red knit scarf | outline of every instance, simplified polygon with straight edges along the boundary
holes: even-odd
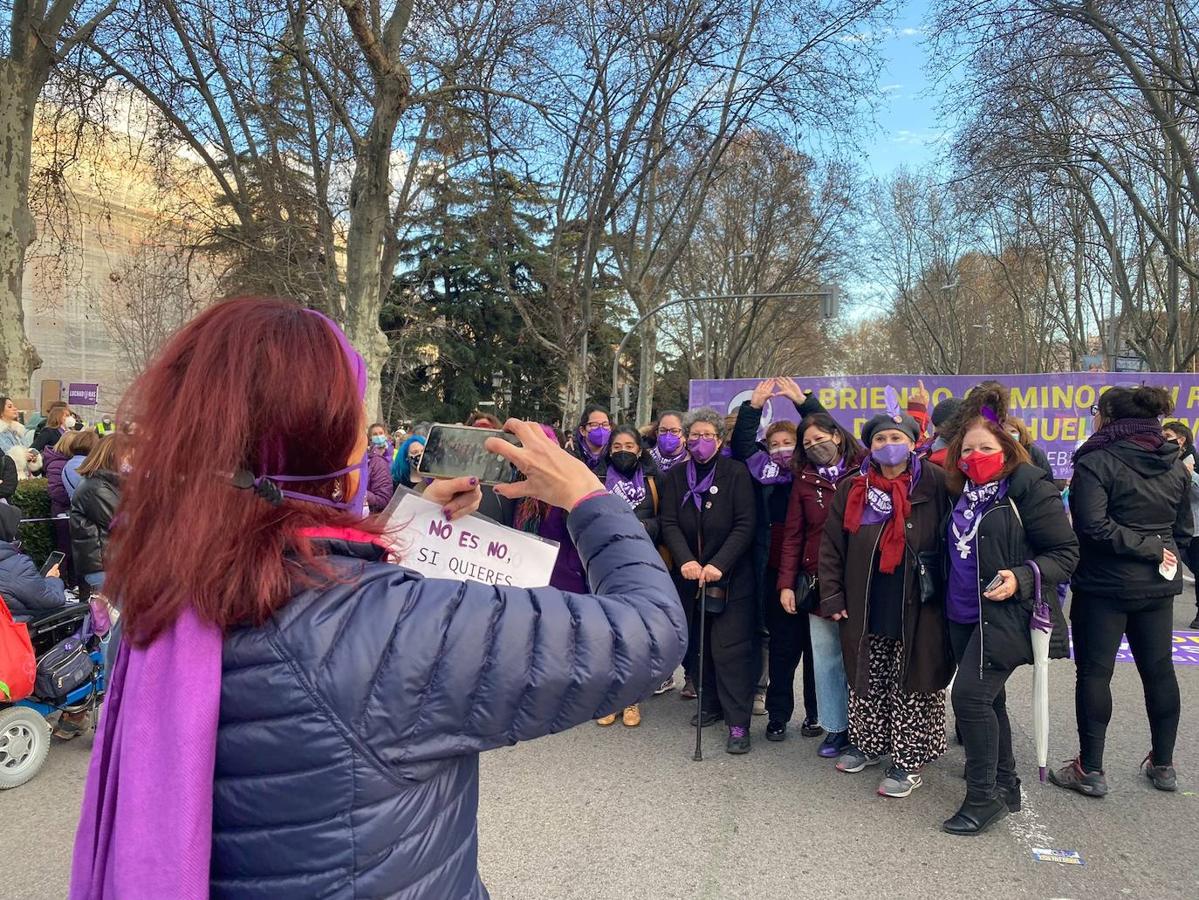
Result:
[[[867,492],[870,485],[889,494],[892,502],[892,513],[883,528],[880,544],[879,569],[885,575],[895,572],[904,557],[906,522],[911,510],[909,495],[911,480],[910,468],[895,479],[888,479],[876,472],[854,477],[849,491],[844,519],[844,528],[851,534],[858,534],[867,502]]]

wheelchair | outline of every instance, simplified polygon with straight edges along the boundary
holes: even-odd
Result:
[[[73,636],[85,637],[85,649],[93,663],[92,678],[62,698],[43,698],[35,694],[14,703],[0,702],[0,790],[15,788],[34,778],[42,768],[51,748],[51,719],[62,714],[97,713],[105,692],[106,676],[104,657],[107,638],[90,633],[90,609],[88,604],[79,602],[26,620],[35,657],[39,658],[58,643]]]

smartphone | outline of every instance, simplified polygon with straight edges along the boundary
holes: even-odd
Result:
[[[65,553],[58,551],[52,551],[49,555],[41,567],[39,573],[42,577],[46,577],[48,572],[63,562],[65,558]]]
[[[1003,577],[999,574],[996,574],[992,580],[984,589],[984,593],[989,593],[1002,585],[1004,581]]]
[[[518,473],[515,467],[502,457],[487,450],[484,445],[489,438],[496,437],[520,447],[519,439],[504,431],[456,425],[433,424],[430,430],[417,472],[426,478],[443,479],[475,476],[483,484],[509,483],[516,480]]]

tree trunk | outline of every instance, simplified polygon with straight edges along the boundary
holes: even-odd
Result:
[[[640,342],[639,380],[636,407],[636,421],[638,425],[650,422],[653,414],[653,406],[656,377],[656,348],[658,333],[656,317],[652,317],[643,323],[641,331]]]
[[[562,400],[563,417],[562,428],[564,435],[569,435],[573,430],[587,402],[587,363],[585,353],[571,355],[564,361],[565,369],[565,379]]]
[[[380,416],[381,371],[389,356],[389,344],[379,324],[384,276],[382,269],[383,246],[390,220],[390,171],[392,142],[398,121],[406,106],[407,93],[402,84],[392,79],[381,79],[377,85],[378,99],[369,131],[364,135],[356,156],[350,194],[350,221],[346,245],[346,307],[344,321],[349,338],[365,359],[368,372],[366,407],[370,417]]]
[[[9,59],[0,59],[0,272],[3,282],[0,286],[0,393],[22,397],[31,397],[31,375],[43,362],[26,335],[22,302],[22,293],[25,255],[35,236],[34,220],[28,205],[28,181],[30,176],[32,135],[35,105],[45,78],[38,78],[27,66]]]

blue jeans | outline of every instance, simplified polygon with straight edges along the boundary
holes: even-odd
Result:
[[[848,686],[843,662],[838,623],[815,615],[809,615],[812,652],[820,725],[828,732],[845,732],[848,728]]]

